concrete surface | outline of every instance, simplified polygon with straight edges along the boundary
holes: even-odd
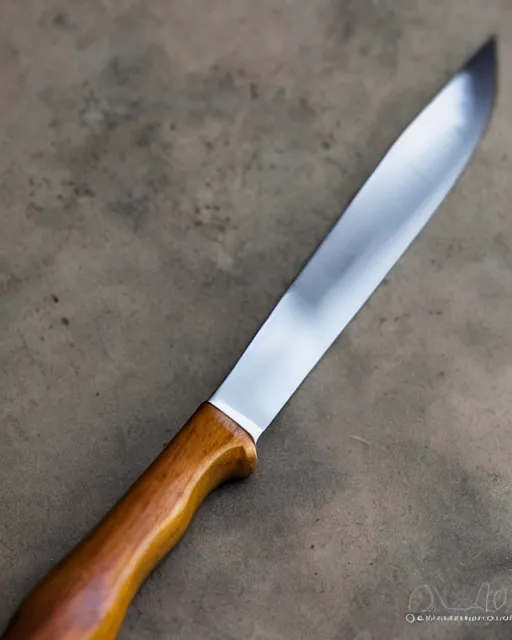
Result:
[[[260,471],[248,481],[224,487],[209,499],[179,547],[158,567],[135,600],[119,638],[123,640],[302,640],[471,639],[510,637],[510,624],[408,624],[404,616],[434,598],[455,609],[512,611],[512,224],[510,215],[512,122],[512,6],[509,0],[287,0],[153,1],[3,0],[0,30],[0,283],[2,298],[0,313],[0,628],[32,585],[97,522],[225,374],[289,282],[389,145],[438,87],[494,29],[500,34],[501,86],[493,123],[465,175],[430,225],[260,442]]]

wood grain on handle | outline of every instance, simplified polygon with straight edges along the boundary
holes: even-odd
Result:
[[[200,503],[216,487],[228,478],[248,476],[256,467],[256,449],[252,438],[234,422],[212,405],[203,404],[177,435],[107,516],[32,592],[22,604],[4,634],[3,640],[110,640],[115,638],[131,601],[146,576],[183,535]]]

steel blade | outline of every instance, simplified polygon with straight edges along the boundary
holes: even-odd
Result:
[[[210,402],[240,424],[256,439],[274,418],[325,352],[370,296],[439,206],[467,164],[483,133],[493,107],[496,78],[496,46],[493,38],[458,72],[397,140],[279,302]]]

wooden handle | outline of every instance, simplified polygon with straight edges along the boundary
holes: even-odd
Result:
[[[200,503],[216,487],[228,478],[248,476],[256,467],[256,449],[252,438],[239,426],[212,405],[203,404],[152,464],[106,517],[35,589],[22,604],[6,630],[3,640],[110,640],[116,637],[130,603],[146,576],[183,535]]]

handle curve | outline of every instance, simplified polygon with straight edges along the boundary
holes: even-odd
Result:
[[[131,601],[148,574],[181,538],[200,504],[213,489],[229,478],[247,476],[255,469],[257,460],[255,444],[245,430],[212,405],[205,403],[200,407],[163,451],[99,525],[65,558],[49,573],[20,606],[3,635],[3,640],[111,640],[115,639]]]

